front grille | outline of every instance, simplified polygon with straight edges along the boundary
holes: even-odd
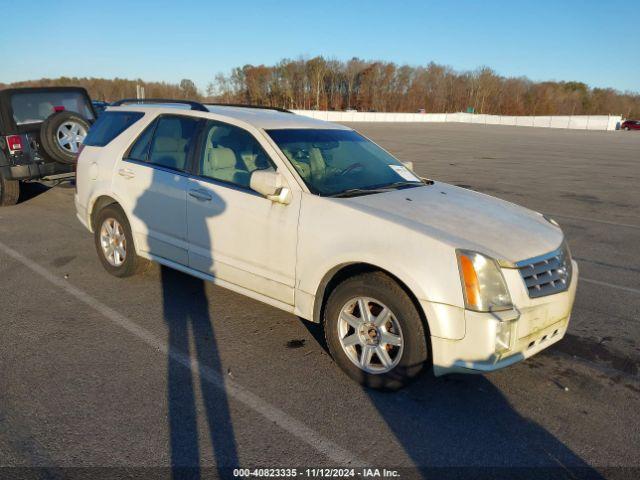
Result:
[[[537,298],[565,291],[569,286],[571,279],[571,258],[567,248],[563,243],[562,247],[550,253],[516,263],[528,291],[529,298]]]

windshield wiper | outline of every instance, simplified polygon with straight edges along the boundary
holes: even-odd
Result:
[[[372,187],[375,189],[388,190],[397,189],[410,188],[414,187],[423,186],[424,184],[423,182],[409,181],[400,181],[380,186],[376,186]]]
[[[386,189],[382,189],[376,188],[377,189],[367,188],[352,188],[328,196],[330,197],[339,198],[359,196],[360,195],[374,194],[386,191]]]
[[[342,191],[328,196],[332,197],[351,197],[361,195],[380,193],[395,190],[423,186],[424,183],[405,181],[399,181],[388,184],[384,184],[379,186],[374,186],[367,188],[353,188]]]

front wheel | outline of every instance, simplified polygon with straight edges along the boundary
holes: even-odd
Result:
[[[147,262],[137,255],[129,222],[121,208],[116,205],[109,205],[99,212],[94,223],[94,241],[99,258],[104,268],[111,274],[118,277],[127,277],[138,273]]]
[[[366,386],[379,389],[395,390],[404,386],[421,373],[425,366],[428,358],[427,338],[422,320],[411,298],[392,278],[380,272],[357,275],[346,280],[336,287],[328,299],[323,321],[326,341],[331,354],[338,365],[353,379]]]

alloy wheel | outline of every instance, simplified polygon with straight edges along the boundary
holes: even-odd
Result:
[[[56,135],[56,139],[60,147],[70,153],[78,153],[80,145],[84,140],[87,134],[87,132],[84,126],[73,121],[66,121],[57,130]]]
[[[367,373],[376,374],[387,373],[397,366],[402,356],[404,342],[401,327],[395,315],[386,305],[375,299],[367,297],[356,297],[347,302],[341,310],[337,325],[340,343],[346,355],[354,364]]]
[[[100,231],[100,243],[104,257],[111,266],[120,267],[126,261],[127,250],[126,237],[122,226],[115,218],[106,218],[102,224]]]

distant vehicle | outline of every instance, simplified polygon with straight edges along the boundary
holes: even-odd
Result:
[[[21,182],[59,179],[63,176],[72,176],[80,146],[96,116],[87,91],[79,87],[41,87],[37,88],[16,88],[0,90],[0,206],[14,205],[18,200],[21,186]]]
[[[354,113],[355,113],[359,110],[351,108],[347,108],[346,110],[345,108],[345,112]]]
[[[631,130],[640,130],[640,120],[625,120],[621,125],[621,129],[628,131]]]
[[[418,109],[417,113],[424,114],[426,113],[426,110],[423,108],[419,108],[421,109]]]
[[[98,116],[102,114],[109,105],[109,103],[105,101],[92,100],[92,104]]]
[[[110,106],[92,128],[78,161],[75,203],[78,218],[93,234],[98,257],[107,272],[120,278],[134,274],[147,259],[204,279],[314,322],[322,323],[328,347],[337,364],[355,380],[373,388],[398,389],[431,365],[437,375],[456,372],[486,372],[506,367],[535,354],[562,339],[567,329],[579,274],[558,223],[540,213],[463,188],[423,179],[386,151],[348,127],[272,109],[250,107],[202,105],[196,102],[172,101],[192,108],[187,110],[156,103],[155,107],[136,104]]]

